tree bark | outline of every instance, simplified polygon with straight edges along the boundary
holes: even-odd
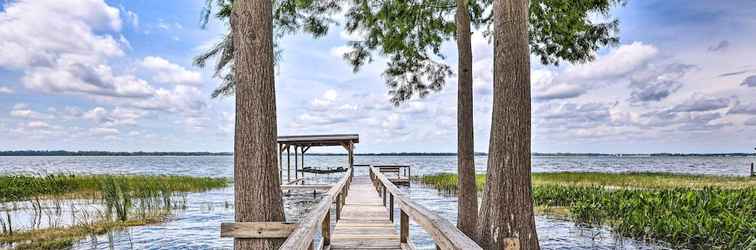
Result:
[[[235,222],[285,221],[279,177],[276,172],[276,149],[277,129],[272,37],[272,2],[268,0],[237,0],[233,3],[231,19],[231,29],[233,37],[235,63],[233,72],[236,83],[236,118],[234,152]],[[235,239],[235,249],[277,249],[283,241],[279,239]]]
[[[479,219],[478,232],[479,242],[484,249],[503,249],[509,243],[508,238],[517,238],[522,249],[539,249],[533,211],[531,184],[531,106],[529,49],[528,44],[528,0],[494,0],[493,8],[494,14],[494,94],[487,177]]]
[[[478,215],[477,192],[475,180],[474,147],[473,106],[473,97],[472,54],[471,43],[470,20],[468,11],[467,0],[457,0],[456,17],[455,16],[458,57],[458,109],[457,111],[458,145],[458,220],[457,227],[470,238],[475,239],[475,230]]]

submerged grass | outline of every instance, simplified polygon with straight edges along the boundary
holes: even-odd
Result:
[[[101,235],[116,229],[144,225],[161,222],[163,218],[162,216],[155,216],[144,219],[130,219],[126,221],[102,221],[91,223],[86,223],[63,228],[50,228],[31,231],[27,231],[11,235],[0,235],[0,247],[4,244],[13,246],[15,250],[28,249],[61,249],[70,248],[76,241],[89,235]]]
[[[87,176],[65,175],[52,175],[43,177],[23,176],[0,176],[0,202],[5,208],[6,217],[0,218],[0,248],[10,243],[16,249],[58,249],[68,247],[81,237],[99,234],[115,229],[159,221],[170,215],[172,209],[186,208],[186,193],[204,191],[215,188],[221,188],[229,185],[229,180],[221,178],[178,176],[122,176],[100,175]],[[40,216],[44,213],[39,199],[50,199],[59,204],[60,199],[85,198],[101,202],[104,212],[98,209],[95,215],[86,210],[72,211],[74,217],[78,213],[85,218],[74,218],[75,222],[81,220],[79,224],[67,227],[52,226],[45,229],[33,229],[18,232],[13,230],[10,211],[15,209],[17,203],[30,202],[31,208],[29,212],[35,216]],[[54,214],[60,215],[60,206],[58,205]]]
[[[756,249],[756,178],[711,176],[683,175],[660,173],[533,173],[533,194],[534,202],[541,212],[548,213],[556,208],[562,215],[568,209],[568,216],[580,223],[609,226],[615,231],[623,235],[641,239],[661,240],[679,248],[700,249]],[[443,191],[452,192],[456,189],[457,176],[451,173],[419,177],[420,181]],[[477,178],[478,189],[482,189],[486,177],[480,174]]]

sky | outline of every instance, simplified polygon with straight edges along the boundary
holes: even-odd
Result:
[[[0,2],[0,150],[208,151],[233,151],[234,97],[211,99],[210,94],[219,82],[211,70],[192,66],[192,58],[219,40],[229,27],[214,19],[204,29],[198,24],[205,0],[123,0],[21,0]],[[582,64],[539,65],[537,58],[531,57],[533,152],[649,153],[656,152],[704,153],[725,152],[753,152],[756,140],[756,36],[756,1],[733,1],[631,0],[625,5],[614,8],[610,14],[620,20],[619,45],[599,50],[594,61]],[[449,78],[444,89],[425,98],[416,98],[396,108],[390,103],[382,75],[387,60],[379,57],[356,73],[342,58],[348,41],[360,38],[333,25],[326,36],[316,39],[306,35],[290,35],[279,41],[283,52],[276,70],[277,121],[279,135],[338,133],[358,133],[361,139],[356,152],[456,152],[456,75]],[[473,33],[473,44],[475,152],[488,151],[492,96],[492,46],[480,32]],[[442,46],[446,63],[456,70],[456,47],[451,41]],[[342,152],[340,148],[324,148],[311,152]]]

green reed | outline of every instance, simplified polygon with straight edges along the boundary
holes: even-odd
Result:
[[[148,189],[147,186],[154,186],[158,184],[166,190],[170,190],[174,192],[192,192],[203,191],[214,188],[220,188],[228,185],[228,180],[224,178],[196,177],[186,176],[139,176],[117,175],[64,175],[34,176],[22,176],[0,176],[0,202],[5,202],[27,200],[41,196],[55,196],[75,194],[97,194],[104,190],[103,183],[115,182],[116,183],[124,183],[128,188],[143,189]]]
[[[661,240],[682,248],[699,249],[721,248],[728,249],[756,249],[756,188],[728,189],[709,187],[700,189],[682,188],[660,189],[609,189],[602,187],[580,187],[552,185],[534,186],[533,197],[536,205],[555,206],[567,206],[573,219],[582,223],[609,225],[613,230],[623,235],[635,238]]]
[[[722,188],[737,188],[752,187],[756,186],[756,178],[747,177],[725,176],[686,175],[680,174],[648,172],[606,173],[588,172],[556,172],[554,173],[532,173],[532,182],[534,186],[547,185],[588,186],[600,186],[622,188],[643,188],[647,189],[688,187],[689,188],[721,187]],[[457,175],[450,173],[441,173],[437,174],[414,177],[425,184],[430,185],[437,189],[450,192],[455,192],[457,187]],[[485,174],[478,174],[476,177],[476,185],[478,190],[482,192],[485,182]]]
[[[88,176],[66,175],[51,175],[42,177],[28,176],[0,176],[0,205],[5,206],[3,217],[0,217],[0,245],[13,243],[17,249],[57,249],[72,244],[76,240],[87,235],[102,234],[114,229],[157,222],[171,214],[171,210],[177,208],[186,208],[186,193],[191,192],[199,192],[229,186],[229,179],[218,178],[179,176],[132,176],[98,175]],[[41,220],[43,210],[39,200],[45,200],[54,203],[52,216],[61,216],[60,211],[62,199],[83,198],[102,202],[105,211],[97,210],[97,214],[91,214],[85,209],[75,210],[72,206],[72,216],[78,224],[63,228],[53,225],[49,228],[24,230],[17,233],[11,226],[10,211],[17,210],[14,204],[30,202],[31,206],[27,208],[34,216],[36,224],[37,216]],[[78,213],[81,218],[75,218]]]
[[[659,240],[666,242],[675,247],[695,249],[756,249],[756,178],[742,177],[707,176],[668,174],[664,173],[533,173],[533,196],[535,205],[541,207],[569,207],[569,216],[579,223],[610,226],[614,231],[626,236],[642,239]],[[446,192],[455,192],[457,185],[457,176],[452,173],[418,177],[421,182]],[[477,180],[478,189],[482,190],[485,180],[485,175],[478,175]]]

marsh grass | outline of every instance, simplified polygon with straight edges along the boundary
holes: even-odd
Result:
[[[50,228],[31,231],[26,231],[11,235],[0,236],[0,248],[4,244],[9,245],[13,245],[14,249],[63,249],[71,247],[78,240],[89,235],[99,235],[107,233],[113,230],[136,226],[158,223],[162,221],[163,217],[156,216],[144,219],[130,219],[126,221],[90,221],[69,227],[61,228]]]
[[[709,187],[716,187],[728,189],[735,189],[751,187],[756,187],[756,178],[747,177],[725,176],[686,175],[669,173],[646,172],[607,173],[587,172],[557,172],[553,173],[532,173],[532,182],[534,186],[549,185],[578,186],[582,187],[599,186],[610,188],[629,188],[652,189],[683,188],[690,188],[697,189]],[[450,192],[455,192],[457,187],[457,175],[449,173],[442,173],[438,174],[415,177],[414,178],[425,184],[430,185],[437,189]],[[482,192],[485,182],[485,175],[479,173],[476,177],[476,185],[478,190]]]
[[[756,249],[756,178],[738,177],[683,175],[662,173],[533,173],[533,197],[537,212],[542,213],[554,212],[574,219],[577,223],[593,225],[608,225],[616,232],[622,235],[644,240],[660,240],[679,248],[700,249]],[[421,182],[450,194],[456,190],[457,176],[452,174],[439,174],[416,178]],[[481,191],[486,177],[480,174],[477,178],[478,189]]]
[[[198,192],[229,186],[228,179],[217,178],[178,176],[119,176],[99,175],[87,176],[65,175],[51,175],[43,177],[23,176],[0,176],[0,204],[5,212],[0,219],[0,249],[5,244],[12,244],[15,249],[58,249],[68,246],[81,237],[106,233],[113,229],[136,225],[141,225],[162,220],[174,209],[186,209],[186,192]],[[62,207],[66,199],[80,199],[85,198],[96,204],[101,204],[103,209],[92,211],[71,205],[72,226],[60,227],[58,220],[63,216]],[[26,210],[32,217],[31,228],[20,232],[13,229],[11,211]],[[47,228],[39,229],[43,216],[47,217]],[[18,203],[29,204],[28,206],[18,207]],[[43,206],[41,200],[48,205]]]
[[[82,197],[89,197],[100,194],[103,188],[103,183],[108,182],[111,178],[113,182],[121,183],[125,183],[129,186],[137,189],[156,185],[157,182],[168,190],[175,192],[194,192],[203,191],[214,188],[220,188],[228,185],[228,180],[224,178],[196,177],[186,176],[142,176],[112,175],[50,175],[42,177],[34,176],[0,176],[0,202],[5,202],[27,200],[37,197],[58,196],[67,196],[76,195]]]

